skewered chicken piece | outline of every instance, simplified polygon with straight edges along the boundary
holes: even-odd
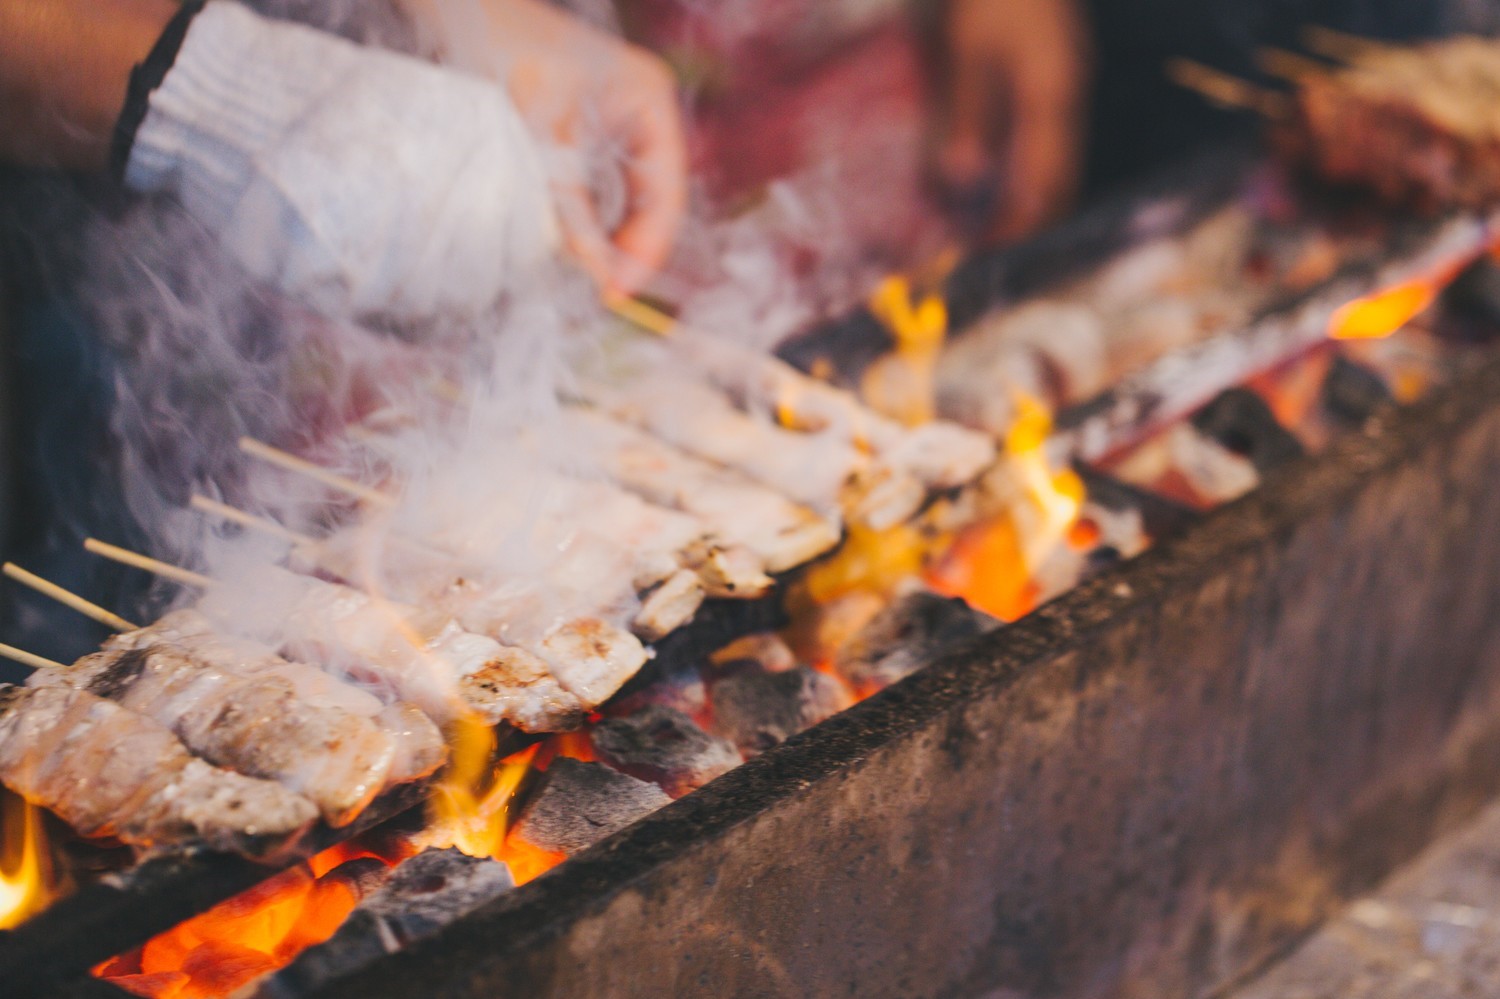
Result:
[[[507,721],[526,731],[554,731],[574,727],[585,709],[576,696],[563,687],[536,655],[466,630],[447,616],[372,597],[352,588],[272,566],[262,566],[248,584],[261,599],[248,606],[238,600],[235,589],[212,588],[197,606],[214,623],[270,643],[281,643],[294,657],[317,663],[384,692],[383,700],[409,702],[440,725],[470,710],[492,725]]]
[[[940,419],[909,428],[868,408],[854,394],[804,374],[775,356],[751,351],[726,339],[685,330],[673,337],[672,347],[724,391],[744,410],[776,413],[783,422],[800,431],[829,435],[872,451],[879,466],[917,478],[929,491],[945,491],[974,481],[998,457],[995,443],[986,435]]]
[[[719,536],[745,547],[760,556],[768,572],[779,573],[806,563],[836,546],[841,536],[837,522],[821,516],[736,471],[698,459],[634,427],[592,410],[571,407],[562,414],[563,425],[581,456],[613,480],[655,504],[680,509],[699,517]]]
[[[583,712],[602,703],[642,667],[648,656],[639,638],[612,622],[627,618],[637,598],[634,587],[638,567],[635,553],[578,526],[587,520],[587,511],[575,511],[574,519],[538,518],[525,539],[547,555],[545,579],[519,571],[497,571],[486,565],[492,552],[453,553],[413,543],[394,542],[381,556],[385,577],[401,587],[396,595],[457,623],[459,627],[502,644],[510,655],[504,669],[483,671],[483,693],[498,698],[506,688],[517,688],[540,712],[531,720],[510,719],[529,731],[552,731],[575,726]],[[321,542],[315,556],[324,565],[352,567],[361,549],[368,552],[369,540],[360,529],[337,532]],[[702,598],[702,589],[693,573],[685,573],[692,579],[691,610]],[[657,592],[673,584],[670,578]]]
[[[917,512],[928,494],[919,478],[876,467],[855,443],[832,436],[793,431],[740,410],[725,393],[702,380],[682,377],[682,371],[642,370],[609,383],[581,380],[577,392],[584,402],[705,460],[740,470],[749,477],[826,516],[843,516],[876,527],[894,526]]]
[[[118,703],[171,729],[192,751],[209,762],[250,776],[273,779],[313,800],[330,826],[346,826],[386,787],[432,773],[447,755],[440,732],[423,716],[418,724],[398,706],[391,715],[376,698],[304,664],[288,662],[254,643],[224,639],[195,611],[178,611],[152,626],[116,637],[103,651],[86,657],[69,669],[37,672],[28,686],[72,686]]]
[[[62,686],[20,687],[0,686],[0,781],[27,800],[53,811],[85,837],[114,836],[135,847],[150,848],[199,844],[218,850],[264,857],[288,846],[317,820],[318,810],[311,801],[275,783],[221,769],[194,757],[171,731],[154,721],[86,691]]]

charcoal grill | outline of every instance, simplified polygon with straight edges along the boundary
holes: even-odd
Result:
[[[1014,625],[955,649],[927,669],[725,775],[409,949],[306,986],[305,996],[629,995],[903,995],[1097,996],[1212,995],[1274,957],[1340,904],[1500,792],[1500,628],[1490,598],[1500,584],[1500,441],[1500,356],[1418,405],[1379,416],[1323,453],[1284,465],[1254,494],[1189,524],[1142,556],[1096,577]],[[83,974],[88,966],[248,883],[240,864],[207,857],[160,877],[77,895],[0,941],[0,974],[12,994],[123,995]],[[1071,228],[1103,249],[1123,215],[1113,210]],[[869,327],[858,315],[828,335],[855,343]],[[803,360],[818,353],[816,337],[789,352]],[[1330,287],[1344,295],[1357,275],[1341,274]]]

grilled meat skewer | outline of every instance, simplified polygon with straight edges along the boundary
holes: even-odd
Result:
[[[574,727],[584,711],[574,696],[564,689],[535,655],[466,630],[448,616],[373,597],[358,590],[272,566],[256,568],[252,588],[266,599],[248,608],[222,588],[208,591],[197,608],[218,625],[286,648],[293,657],[312,662],[380,691],[385,702],[409,702],[440,725],[471,711],[492,725],[507,721],[526,731],[552,731]]]
[[[156,722],[84,690],[60,686],[22,687],[0,685],[0,782],[30,801],[57,813],[83,836],[115,836],[127,844],[146,849],[196,844],[252,856],[266,856],[288,846],[318,819],[314,803],[274,782],[223,770],[193,756],[170,730]]]
[[[348,825],[385,787],[432,773],[447,755],[440,733],[425,717],[420,728],[399,714],[390,716],[374,696],[343,684],[309,666],[288,662],[251,643],[224,640],[205,630],[208,623],[192,611],[180,611],[151,627],[117,637],[106,650],[86,657],[69,669],[38,672],[28,686],[66,686],[88,691],[148,717],[172,730],[191,751],[213,764],[250,776],[274,780],[314,801],[329,826]]]

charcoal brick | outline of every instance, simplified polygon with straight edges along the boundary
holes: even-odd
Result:
[[[434,933],[515,886],[507,865],[491,859],[469,857],[456,850],[429,850],[403,862],[361,903],[331,939],[301,954],[296,961],[261,985],[258,999],[288,999],[311,995],[336,978]]]
[[[598,763],[587,763],[560,757],[551,764],[519,817],[512,834],[523,842],[541,849],[569,854],[580,851],[670,802],[671,798],[660,788]]]
[[[592,733],[593,745],[599,759],[625,774],[656,784],[675,798],[686,794],[740,764],[741,758],[733,744],[705,731],[681,711],[661,705],[649,705],[632,715],[608,719],[596,726]]]
[[[1322,402],[1327,412],[1337,420],[1354,425],[1362,424],[1379,409],[1394,402],[1392,392],[1380,375],[1369,368],[1341,355],[1334,359],[1322,387]]]
[[[880,613],[842,650],[837,660],[839,671],[860,688],[883,687],[909,676],[961,643],[971,640],[999,626],[1000,621],[972,608],[962,599],[944,597],[927,592],[915,592],[902,597]]]
[[[1259,473],[1263,474],[1304,454],[1304,449],[1295,436],[1278,422],[1267,403],[1254,391],[1244,388],[1234,388],[1223,392],[1194,416],[1191,422],[1198,431],[1228,449],[1248,459]]]
[[[792,736],[833,715],[846,706],[846,695],[836,680],[804,666],[781,672],[768,672],[752,665],[725,677],[712,685],[711,692],[716,727],[727,736],[749,757],[778,745]]]

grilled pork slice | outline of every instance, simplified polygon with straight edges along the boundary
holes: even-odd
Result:
[[[272,781],[243,776],[195,758],[171,731],[153,720],[86,691],[65,686],[29,687],[0,686],[0,781],[27,800],[54,811],[84,836],[114,836],[135,847],[154,848],[200,844],[218,850],[263,857],[289,845],[317,819],[314,803]]]
[[[226,634],[201,612],[184,608],[168,614],[150,626],[110,638],[105,649],[119,650],[165,646],[178,650],[196,664],[233,673],[233,684],[265,685],[290,691],[305,710],[316,711],[332,722],[346,715],[365,720],[392,743],[391,765],[384,780],[388,786],[429,776],[446,760],[447,747],[437,726],[414,706],[399,701],[388,706],[371,692],[305,663],[289,661],[262,644]]]
[[[110,650],[87,656],[69,669],[42,671],[32,678],[30,686],[71,686],[113,701],[168,728],[196,754],[211,763],[250,776],[274,780],[314,801],[328,824],[342,827],[352,821],[386,785],[395,751],[394,741],[367,717],[306,705],[286,679],[267,675],[249,679],[195,659],[181,649],[163,644],[144,644],[135,648]]]
[[[821,516],[737,471],[696,458],[630,425],[592,410],[570,408],[561,416],[571,444],[576,443],[582,458],[621,486],[658,505],[682,510],[701,519],[716,535],[758,554],[768,572],[779,573],[810,561],[834,547],[840,539],[840,526],[836,520]]]
[[[522,599],[484,580],[466,578],[452,581],[446,588],[432,592],[429,597],[435,605],[478,632],[503,635],[542,665],[558,687],[538,688],[580,713],[602,704],[645,664],[647,652],[636,636],[603,618],[565,614],[553,620],[545,611],[545,603]],[[536,614],[517,613],[528,607]]]

